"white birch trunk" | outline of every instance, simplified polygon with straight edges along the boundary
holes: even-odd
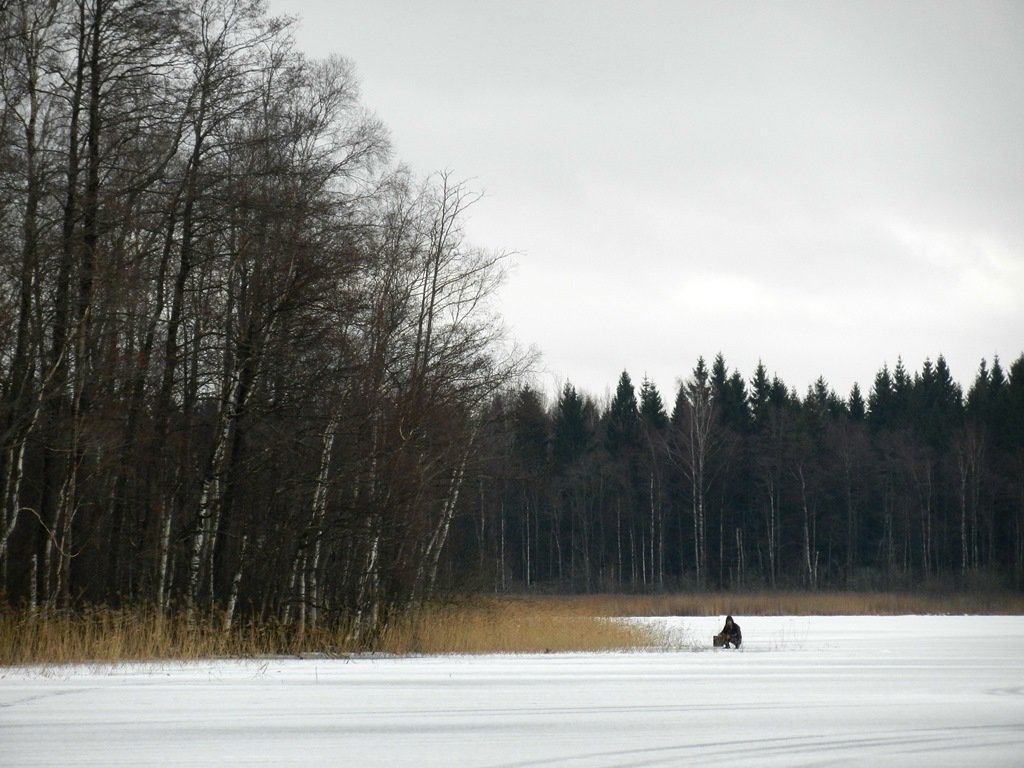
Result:
[[[168,606],[170,588],[169,579],[170,538],[172,523],[172,516],[170,506],[165,501],[161,506],[161,530],[159,548],[158,587],[157,596],[159,613],[162,615],[166,613]]]
[[[303,566],[302,550],[299,550],[294,557],[286,594],[287,596],[284,615],[284,621],[286,625],[291,624],[293,618],[294,608],[294,604],[296,600],[299,576]]]
[[[248,535],[243,535],[241,543],[241,548],[238,566],[233,576],[229,599],[225,613],[223,630],[229,632],[232,626],[237,603],[240,584],[243,572],[243,567],[247,551],[248,539]]]
[[[363,637],[368,628],[376,628],[379,618],[379,584],[377,571],[378,563],[380,536],[378,531],[374,530],[367,557],[365,570],[360,577],[358,590],[356,615],[349,639],[358,643]]]
[[[187,586],[187,615],[190,621],[194,618],[194,612],[198,599],[198,589],[205,559],[211,580],[213,578],[212,558],[215,544],[222,490],[221,485],[230,433],[233,426],[241,382],[236,374],[220,411],[213,453],[207,474],[203,481],[198,504],[196,528],[193,538]]]
[[[443,505],[441,514],[419,567],[420,572],[417,576],[416,585],[422,585],[422,591],[419,596],[420,599],[430,599],[436,580],[440,557],[446,541],[464,477],[465,466],[475,437],[475,433],[462,456],[458,468],[453,470],[449,490]],[[427,567],[425,583],[423,579],[423,570],[425,563]]]
[[[318,620],[318,608],[322,599],[320,594],[318,574],[322,543],[324,522],[326,515],[328,485],[335,435],[340,417],[336,413],[329,421],[324,433],[320,466],[313,498],[310,525],[310,533],[313,539],[313,549],[307,572],[308,576],[309,623],[315,627]]]
[[[21,510],[20,495],[21,481],[23,474],[23,467],[25,444],[21,442],[8,450],[8,475],[4,486],[8,491],[4,500],[2,528],[0,532],[0,560],[3,564],[2,573],[6,575],[7,560],[6,555],[9,540],[16,528]]]
[[[801,489],[801,496],[803,515],[803,546],[808,585],[814,590],[817,585],[817,575],[816,570],[817,552],[812,553],[811,521],[807,498],[807,492],[805,478],[802,465],[797,468]]]
[[[76,513],[77,501],[76,497],[77,465],[75,459],[77,448],[75,448],[68,460],[67,474],[58,498],[57,513],[51,542],[56,535],[58,537],[53,546],[58,558],[56,576],[51,597],[58,600],[67,595],[70,585],[70,569],[72,558],[73,536],[73,524]]]
[[[766,520],[767,544],[770,574],[770,586],[775,587],[777,567],[778,518],[779,513],[776,502],[774,482],[770,475],[767,488],[769,505]]]

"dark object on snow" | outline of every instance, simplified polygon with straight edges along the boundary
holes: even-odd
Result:
[[[742,640],[742,636],[740,626],[734,622],[732,616],[727,616],[723,630],[713,638],[714,647],[729,647],[731,643],[736,649],[740,647]]]

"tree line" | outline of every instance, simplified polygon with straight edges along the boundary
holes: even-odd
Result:
[[[194,621],[335,624],[369,641],[394,617],[445,589],[646,590],[701,586],[902,584],[910,580],[990,574],[1021,587],[1023,362],[983,369],[965,399],[941,359],[915,375],[883,369],[866,401],[857,390],[842,401],[821,382],[801,399],[760,367],[748,384],[720,359],[693,369],[669,410],[650,381],[636,391],[625,373],[607,408],[567,385],[550,409],[537,391],[518,385],[531,360],[506,338],[491,301],[501,281],[505,255],[472,246],[462,225],[478,194],[447,172],[420,179],[392,161],[386,128],[361,105],[352,66],[343,59],[310,60],[293,45],[291,19],[270,17],[262,0],[0,0],[0,600],[9,605],[49,611],[100,605],[180,613]]]
[[[502,276],[504,255],[475,248],[464,240],[462,221],[478,195],[446,172],[421,180],[391,161],[387,130],[360,103],[352,66],[343,59],[310,60],[294,47],[291,19],[270,17],[262,0],[0,0],[0,592],[10,604],[56,609],[86,605],[141,606],[233,623],[239,615],[300,624],[347,623],[356,637],[372,636],[393,613],[430,596],[480,431],[479,412],[527,361],[508,344],[490,301]]]
[[[866,397],[858,385],[843,399],[820,377],[802,397],[759,363],[749,383],[718,354],[709,368],[703,357],[679,385],[670,409],[649,379],[636,388],[625,371],[606,406],[567,383],[549,408],[538,390],[526,387],[494,401],[489,442],[492,453],[476,479],[478,498],[464,520],[455,546],[465,550],[455,564],[497,590],[640,591],[686,588],[795,588],[886,589],[920,587],[1023,587],[1024,578],[1024,355],[1005,372],[997,357],[990,367],[983,359],[966,396],[941,355],[911,375],[900,360],[893,371],[883,365]]]

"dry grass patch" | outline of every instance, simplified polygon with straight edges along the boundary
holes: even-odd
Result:
[[[611,651],[653,648],[659,644],[653,633],[627,623],[609,620],[610,614],[594,614],[585,603],[569,600],[495,600],[459,606],[431,607],[396,623],[384,634],[379,650],[396,653],[521,653]]]
[[[81,612],[0,612],[0,666],[48,664],[107,663],[172,660],[191,660],[228,657],[245,658],[273,655],[296,655],[306,652],[344,652],[341,633],[330,629],[302,630],[275,624],[241,626],[225,632],[218,617],[191,622],[181,615],[162,615],[154,611],[118,611],[100,608]]]
[[[758,591],[745,593],[705,592],[643,596],[619,595],[599,595],[570,598],[549,598],[552,602],[570,601],[591,615],[616,616],[724,616],[730,614],[760,616],[851,615],[1024,615],[1024,595],[1010,592],[991,592],[940,594],[934,593],[809,592]]]
[[[244,625],[225,632],[217,619],[189,623],[183,616],[163,616],[155,612],[99,609],[76,613],[37,613],[0,611],[0,666],[94,663],[102,664],[145,661],[311,654],[344,655],[365,652],[404,654],[569,652],[650,648],[658,644],[654,635],[637,627],[589,613],[587,606],[547,601],[487,600],[455,605],[426,607],[396,619],[373,641],[354,642],[344,628],[299,628],[277,624]]]
[[[210,623],[188,623],[183,618],[163,615],[155,612],[95,609],[79,613],[63,612],[5,612],[0,615],[0,665],[96,663],[160,660],[172,658],[186,660],[237,654],[249,644],[237,634],[216,631]]]

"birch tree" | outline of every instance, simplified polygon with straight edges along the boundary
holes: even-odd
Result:
[[[701,356],[688,381],[680,385],[676,411],[673,415],[676,426],[675,452],[676,459],[688,478],[693,532],[693,558],[695,573],[698,584],[704,584],[708,574],[707,524],[706,499],[709,477],[708,472],[710,458],[715,447],[714,422],[714,406],[707,368]]]

